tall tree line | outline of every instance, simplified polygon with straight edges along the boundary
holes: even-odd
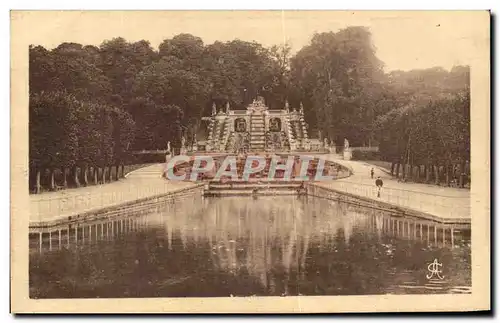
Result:
[[[398,164],[434,163],[434,165],[461,163],[468,160],[469,144],[468,67],[456,67],[450,72],[437,68],[417,71],[384,73],[382,62],[376,57],[369,30],[363,27],[350,27],[336,32],[313,34],[310,43],[292,56],[289,45],[266,47],[255,42],[236,40],[205,45],[201,38],[188,34],[181,34],[163,41],[156,51],[148,41],[128,42],[122,38],[111,39],[98,46],[64,43],[51,50],[38,46],[30,46],[30,181],[33,187],[77,186],[110,180],[111,167],[122,167],[133,150],[165,149],[168,140],[174,148],[179,148],[182,134],[190,142],[201,129],[201,116],[209,114],[213,101],[220,110],[228,103],[235,109],[242,109],[258,95],[263,95],[269,108],[283,108],[287,99],[296,109],[302,101],[312,137],[316,132],[339,144],[347,137],[353,146],[379,145],[383,158]],[[54,176],[56,172],[64,174],[57,184]]]
[[[400,105],[394,107],[387,113],[378,117],[374,125],[380,142],[380,150],[384,158],[391,163],[391,173],[398,177],[411,180],[449,184],[453,180],[460,186],[464,186],[470,174],[470,72],[468,67],[456,66],[449,72],[440,68],[436,68],[406,72],[394,72],[389,75],[391,82],[391,89],[401,98]]]
[[[449,72],[439,67],[420,70],[383,72],[383,63],[376,57],[369,30],[363,27],[349,27],[338,32],[318,33],[313,36],[311,42],[291,58],[289,92],[304,103],[306,118],[313,132],[317,131],[338,145],[342,145],[345,137],[349,139],[351,146],[365,146],[378,145],[382,158],[392,163],[392,174],[405,179],[450,183],[454,178],[463,186],[465,177],[470,174],[470,72],[468,66],[455,66]]]
[[[283,61],[277,57],[278,47],[267,48],[257,43],[238,40],[205,45],[201,38],[188,34],[181,34],[162,42],[157,50],[153,49],[148,41],[128,42],[121,37],[106,41],[99,46],[86,46],[74,43],[64,43],[51,50],[38,46],[30,46],[29,87],[30,103],[30,185],[37,193],[43,187],[54,190],[59,186],[77,186],[111,181],[112,167],[116,167],[115,176],[118,177],[118,168],[128,162],[129,152],[136,150],[165,149],[169,140],[173,148],[180,148],[182,135],[190,142],[199,129],[202,115],[208,114],[214,101],[220,110],[228,103],[234,108],[243,108],[257,95],[263,95],[271,107],[284,106],[285,96],[283,82]]]

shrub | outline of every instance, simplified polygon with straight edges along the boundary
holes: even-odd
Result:
[[[352,153],[352,159],[355,160],[380,160],[381,158],[381,156],[379,152],[375,151],[360,151],[354,150]]]

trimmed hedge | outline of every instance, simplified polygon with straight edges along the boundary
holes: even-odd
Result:
[[[354,150],[352,153],[352,159],[355,160],[381,160],[381,156],[380,152],[374,151],[360,151]]]

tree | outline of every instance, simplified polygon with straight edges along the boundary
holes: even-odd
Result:
[[[103,42],[100,47],[101,61],[100,68],[106,76],[111,82],[112,86],[112,93],[119,96],[124,100],[128,101],[136,76],[142,69],[151,64],[156,60],[157,55],[151,47],[149,42],[143,40],[135,43],[128,43],[124,38],[115,38],[111,40]]]
[[[346,136],[353,145],[364,145],[369,143],[373,130],[371,126],[378,112],[376,108],[377,102],[383,100],[383,87],[379,85],[383,79],[382,62],[377,59],[371,40],[370,32],[364,27],[349,27],[336,33],[331,32],[315,34],[312,39],[310,44],[299,51],[291,61],[291,71],[293,87],[300,92],[301,100],[307,103],[305,107],[306,120],[315,128],[321,131],[336,142],[341,142]]]
[[[188,34],[180,34],[161,42],[157,53],[147,41],[129,42],[120,37],[103,42],[99,47],[74,43],[63,43],[50,51],[40,46],[29,46],[30,136],[30,173],[32,184],[40,190],[42,181],[54,189],[57,169],[62,169],[63,185],[78,186],[83,175],[83,184],[88,184],[88,171],[93,168],[94,182],[110,180],[111,166],[123,167],[129,150],[164,149],[169,140],[174,148],[179,148],[182,135],[190,141],[198,129],[202,115],[208,114],[214,102],[220,109],[228,102],[233,109],[243,109],[257,96],[263,96],[271,109],[283,108],[286,100],[297,109],[302,101],[310,132],[318,130],[326,137],[338,143],[347,137],[353,146],[379,145],[383,158],[392,162],[399,177],[399,167],[403,166],[403,177],[413,176],[413,165],[423,166],[427,178],[432,169],[436,181],[445,176],[448,182],[456,164],[463,170],[470,159],[470,137],[469,66],[456,66],[449,72],[439,67],[422,70],[383,72],[383,64],[376,56],[369,29],[362,27],[348,27],[337,32],[315,33],[308,44],[291,57],[291,50],[288,44],[267,48],[258,43],[236,40],[205,45],[201,38]],[[66,177],[66,169],[71,169],[72,175],[68,181]],[[42,174],[45,169],[49,169],[48,177]]]
[[[134,123],[126,112],[113,105],[121,105],[121,97],[112,95],[112,86],[110,81],[96,65],[101,62],[99,48],[72,43],[64,43],[50,52],[39,46],[30,48],[30,182],[38,193],[42,188],[42,182],[47,182],[50,189],[55,189],[55,173],[60,171],[62,175],[62,186],[79,186],[82,174],[84,183],[88,184],[87,172],[89,166],[102,169],[103,175],[105,167],[111,166],[114,159],[124,155],[125,149],[122,144],[129,146],[133,136]],[[68,182],[67,169],[71,169],[71,176]],[[48,178],[44,178],[45,169],[49,170]],[[105,181],[104,174],[100,180]]]
[[[29,118],[30,142],[30,170],[31,180],[34,185],[37,192],[40,192],[42,185],[42,175],[45,169],[49,169],[49,180],[48,184],[51,189],[55,189],[54,169],[61,167],[69,167],[73,166],[77,156],[78,148],[78,138],[75,130],[76,126],[75,122],[77,118],[75,112],[78,108],[80,104],[75,97],[65,92],[42,92],[39,94],[34,94],[30,95],[30,114]]]
[[[461,175],[465,168],[465,164],[470,160],[470,106],[469,91],[466,86],[464,89],[448,96],[439,96],[435,99],[431,100],[414,99],[413,103],[403,107],[394,109],[377,119],[377,127],[379,132],[380,150],[383,156],[397,165],[396,175],[399,176],[399,165],[403,164],[403,178],[407,177],[408,171],[410,179],[413,174],[413,166],[407,171],[407,164],[412,165],[417,165],[417,180],[420,176],[420,165],[424,165],[424,172],[428,182],[432,174],[436,183],[440,182],[443,175],[448,186],[459,165]],[[463,185],[463,178],[460,176],[460,185]],[[439,170],[441,166],[443,169],[442,176]]]

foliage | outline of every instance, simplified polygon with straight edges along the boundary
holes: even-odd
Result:
[[[133,138],[135,125],[128,112],[99,103],[79,100],[74,96],[65,92],[42,92],[30,96],[30,165],[35,168],[51,168],[76,166],[77,164],[106,166],[122,160]]]
[[[375,117],[386,111],[391,98],[386,94],[382,64],[376,57],[369,30],[363,27],[350,27],[335,33],[331,32],[315,34],[309,45],[300,50],[291,62],[291,75],[295,90],[304,103],[306,118],[312,129],[320,130],[326,137],[336,142],[342,142],[346,136],[353,146],[362,146],[370,143],[372,132],[372,124]]]
[[[383,63],[376,57],[369,30],[364,27],[349,27],[339,31],[314,34],[309,44],[301,49],[292,57],[289,44],[267,48],[255,42],[236,40],[205,45],[201,38],[188,34],[180,34],[162,42],[156,52],[147,41],[128,42],[122,38],[114,38],[98,46],[64,43],[51,50],[31,45],[29,55],[30,131],[30,165],[34,168],[47,168],[118,164],[127,158],[131,150],[145,150],[165,149],[169,140],[174,148],[180,147],[181,137],[185,136],[189,144],[199,130],[202,116],[209,114],[213,103],[221,110],[228,102],[233,109],[242,109],[258,95],[262,95],[271,109],[283,108],[287,99],[296,110],[302,101],[311,138],[317,131],[339,145],[348,137],[351,146],[367,146],[378,143],[381,157],[386,160],[419,163],[463,162],[470,159],[470,128],[469,67],[457,65],[449,72],[441,68],[383,73]]]
[[[430,164],[461,163],[470,160],[470,96],[468,83],[463,82],[461,88],[453,89],[446,93],[441,86],[441,91],[427,87],[427,91],[435,91],[430,97],[423,97],[413,96],[407,105],[393,109],[376,120],[375,125],[380,143],[380,151],[387,160],[403,162],[413,164]],[[452,78],[454,73],[453,69],[448,77]]]

